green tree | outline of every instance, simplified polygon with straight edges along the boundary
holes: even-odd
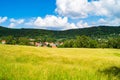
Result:
[[[85,48],[89,48],[90,46],[90,44],[89,43],[91,39],[89,37],[85,36],[78,36],[76,40],[76,43],[77,47],[82,48],[82,47]]]
[[[108,40],[107,47],[110,48],[120,48],[120,38],[109,38]]]
[[[19,37],[18,42],[20,45],[29,45],[29,41],[30,43],[29,39],[28,39],[24,37]]]

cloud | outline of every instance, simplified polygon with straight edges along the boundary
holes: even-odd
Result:
[[[107,24],[107,21],[105,19],[101,18],[98,20],[99,25],[100,24],[105,24],[103,25]]]
[[[16,19],[12,18],[11,17],[10,22],[20,24],[24,23],[24,19]]]
[[[69,17],[74,18],[83,18],[87,17],[87,13],[89,9],[87,9],[88,4],[87,0],[73,0],[75,1],[71,0],[57,0],[56,3],[57,7],[55,11],[59,13],[60,15]]]
[[[35,18],[26,23],[24,23],[28,26],[35,26],[35,28],[46,29],[52,29],[57,30],[55,29],[59,30],[57,29],[64,30],[69,29],[82,28],[86,26],[87,27],[88,26],[87,23],[83,23],[83,21],[79,22],[77,25],[74,23],[70,23],[68,22],[68,18],[66,17],[61,17],[52,15],[48,15],[43,18],[39,17],[38,16],[35,20]]]
[[[120,19],[120,14],[119,16],[120,12],[119,10],[120,4],[120,0],[101,0],[97,1],[94,1],[90,3],[93,5],[93,9],[91,9],[95,11],[93,12],[97,14],[95,15],[100,15],[110,17],[119,17]]]
[[[16,24],[14,23],[9,23],[11,24],[7,27],[12,28],[16,26]]]
[[[5,17],[0,17],[0,23],[6,22],[5,21],[9,18]]]
[[[109,21],[110,23],[108,24],[115,26],[120,26],[120,18],[116,18],[114,19]]]
[[[71,0],[56,0],[56,5],[57,7],[55,11],[60,15],[69,17],[74,19],[75,18],[86,18],[90,15],[99,16],[103,16],[110,17],[110,16],[119,17],[120,19],[120,9],[119,11],[120,5],[120,0],[90,0],[92,1],[84,0],[73,0],[75,1]]]
[[[38,17],[35,19],[30,20],[28,23],[25,24],[28,25],[36,26],[36,28],[46,29],[49,28],[55,29],[53,28],[57,29],[55,28],[61,29],[65,29],[69,27],[67,26],[74,27],[74,25],[69,23],[68,22],[68,18],[66,17],[62,17],[64,18],[52,15],[46,15],[44,18]]]
[[[11,18],[10,21],[10,23],[8,27],[12,28],[19,25],[24,23],[25,19],[17,19]]]
[[[49,15],[46,16],[46,17],[42,19],[41,17],[37,17],[37,18],[34,23],[34,25],[39,26],[48,26],[55,27],[53,26],[61,27],[67,24],[68,18],[66,17],[63,18]]]
[[[113,18],[115,19],[111,18],[112,19],[108,18],[104,19],[105,18],[101,18],[97,21],[92,23],[95,23],[89,26],[120,26],[120,18]]]
[[[90,27],[87,22],[83,22],[82,20],[80,21],[75,25],[79,28],[83,28]]]

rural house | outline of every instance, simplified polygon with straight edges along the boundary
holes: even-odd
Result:
[[[1,42],[2,44],[6,44],[6,40],[2,40]]]

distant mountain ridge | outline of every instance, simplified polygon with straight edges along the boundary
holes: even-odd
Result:
[[[0,37],[3,36],[8,36],[10,35],[16,37],[28,37],[32,38],[39,37],[44,37],[59,38],[57,39],[62,38],[73,38],[77,36],[84,35],[92,37],[98,37],[113,36],[120,37],[120,26],[105,26],[91,27],[87,28],[73,29],[61,31],[48,30],[38,29],[22,29],[24,28],[20,29],[13,29],[0,26]]]

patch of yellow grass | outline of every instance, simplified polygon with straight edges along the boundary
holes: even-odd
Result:
[[[107,75],[99,74],[98,70],[103,70],[105,69],[113,66],[120,67],[120,50],[118,49],[94,49],[76,48],[44,48],[38,47],[24,46],[20,46],[14,45],[16,46],[6,45],[0,45],[0,80],[4,79],[13,80],[109,80],[109,76],[108,78]],[[112,75],[111,80],[114,78],[118,79],[118,77]]]

